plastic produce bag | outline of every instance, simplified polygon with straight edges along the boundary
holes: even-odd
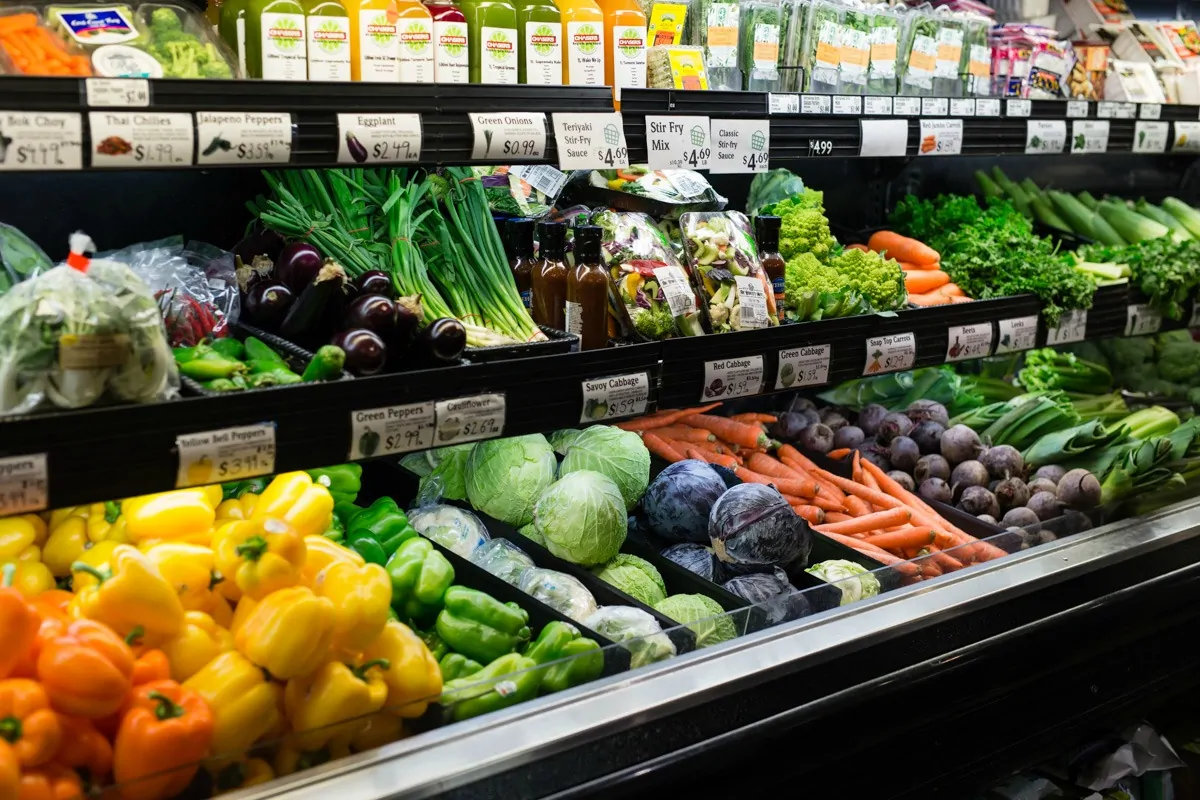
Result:
[[[631,653],[631,668],[636,668],[669,658],[676,654],[675,646],[652,615],[644,611],[628,606],[605,606],[598,609],[583,622],[586,627],[612,641],[619,643]]]
[[[701,173],[688,170],[651,170],[645,165],[636,165],[620,170],[595,170],[590,172],[578,171],[571,176],[573,184],[578,180],[576,176],[587,175],[584,185],[573,185],[573,189],[597,204],[627,211],[643,212],[661,219],[678,219],[682,213],[693,211],[713,211],[723,209],[728,200],[717,193]]]
[[[779,324],[772,285],[758,262],[757,251],[748,220],[740,211],[688,213],[681,219],[685,251],[697,290],[707,302],[708,321],[714,333],[770,327]]]
[[[805,187],[802,179],[786,169],[778,168],[754,175],[750,186],[746,205],[748,213],[753,216],[766,206],[776,203],[804,192]]]
[[[411,511],[408,515],[410,523],[417,532],[468,560],[472,558],[473,553],[491,538],[483,524],[478,517],[469,511],[448,505],[431,505]]]
[[[27,279],[35,277],[51,269],[53,263],[41,248],[20,230],[12,226],[0,222],[0,281],[0,296],[13,285]],[[0,149],[1,160],[4,152]],[[1,149],[6,145],[0,144]]]
[[[740,35],[739,56],[742,78],[742,89],[748,91],[778,91],[780,87],[778,66],[780,58],[781,35],[783,12],[779,0],[743,0],[741,7],[742,26]]]
[[[583,623],[598,609],[594,596],[581,582],[572,576],[563,572],[535,567],[524,572],[518,585],[521,590],[538,600],[577,622]]]
[[[557,194],[549,195],[534,186],[518,174],[522,169],[529,170],[529,167],[517,168],[506,166],[472,167],[474,173],[480,178],[489,208],[493,213],[505,217],[516,217],[540,219],[550,214],[558,198]],[[560,182],[559,192],[564,183]],[[547,167],[537,167],[543,171]]]
[[[804,64],[808,71],[806,91],[820,93],[833,93],[837,91],[841,61],[840,52],[843,19],[845,10],[843,6],[828,2],[815,2],[812,7],[809,16],[804,49]]]
[[[471,562],[514,586],[519,586],[523,574],[534,567],[534,562],[528,555],[513,543],[501,537],[486,542],[471,554]]]
[[[685,38],[687,45],[702,48],[707,69],[709,88],[717,90],[741,90],[742,78],[738,60],[740,13],[740,4],[734,0],[699,0],[689,16]]]

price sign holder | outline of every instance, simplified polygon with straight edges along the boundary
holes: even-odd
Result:
[[[427,402],[368,409],[351,412],[351,436],[348,459],[353,460],[423,450],[434,447],[435,405],[431,400]]]
[[[275,472],[276,442],[276,427],[274,423],[260,423],[252,425],[178,435],[175,442],[179,457],[175,488],[180,488],[241,480]]]
[[[646,120],[646,137],[649,165],[652,170],[673,169],[708,170],[711,156],[710,121],[707,116],[661,116],[647,115]]]
[[[963,121],[959,119],[929,119],[921,118],[920,123],[920,137],[918,147],[918,155],[960,155],[963,139]]]
[[[990,355],[994,339],[994,330],[991,322],[985,322],[948,327],[947,331],[948,338],[945,359],[947,363],[986,357]]]
[[[1161,313],[1147,304],[1129,304],[1127,308],[1126,323],[1124,331],[1124,336],[1141,336],[1158,333],[1162,326],[1163,319]]]
[[[901,119],[889,119],[883,120],[865,119],[860,121],[861,135],[859,157],[901,157],[906,154],[908,143],[908,121]]]
[[[1135,124],[1134,138],[1132,151],[1136,153],[1164,153],[1170,137],[1170,123],[1166,122],[1138,120]]]
[[[748,356],[728,358],[704,362],[704,383],[699,400],[703,403],[710,403],[714,401],[759,394],[762,390],[764,361],[762,354]]]
[[[439,447],[500,437],[504,431],[506,420],[506,397],[504,393],[490,393],[435,402],[436,426],[433,445]]]
[[[1025,154],[1062,153],[1066,142],[1066,120],[1027,120]]]
[[[1023,351],[1033,349],[1036,345],[1038,318],[1037,314],[1015,318],[1003,319],[999,321],[999,336],[996,344],[995,353],[997,355]]]
[[[8,140],[4,156],[0,161],[0,170],[80,170],[83,163],[82,115],[78,113],[30,112],[22,111],[0,111],[0,129]]]
[[[151,98],[150,84],[148,80],[135,78],[86,78],[85,83],[85,100],[88,107],[149,107]]]
[[[650,381],[648,372],[638,372],[630,374],[584,380],[581,385],[583,402],[579,422],[583,424],[596,423],[616,419],[642,415],[646,413],[649,397]]]
[[[493,112],[493,113],[469,113],[473,131],[472,160],[493,160],[500,158],[538,161],[544,157],[546,141],[545,113],[519,113]]]
[[[1073,310],[1062,313],[1058,327],[1047,329],[1047,345],[1051,346],[1083,341],[1086,336],[1088,312],[1084,310]]]
[[[286,113],[227,112],[196,112],[197,140],[200,148],[197,157],[197,165],[262,163],[269,164],[285,164],[290,161],[292,146],[292,115]]]
[[[616,112],[606,113],[552,113],[555,138],[559,157],[559,168],[565,171],[577,169],[608,169],[625,168],[629,166],[629,157],[621,113]]]
[[[48,477],[47,454],[40,453],[0,458],[0,517],[41,511],[48,507]]]
[[[1070,153],[1075,154],[1085,154],[1105,153],[1107,149],[1110,126],[1109,120],[1073,120],[1072,124]]]
[[[867,337],[865,344],[865,359],[862,375],[869,377],[873,375],[910,369],[915,362],[917,351],[916,336],[912,331],[898,334]]]
[[[713,153],[710,169],[713,174],[726,173],[767,172],[770,148],[770,120],[740,119],[711,119],[710,124],[710,139],[713,143]]]
[[[828,383],[832,351],[832,344],[820,344],[778,350],[778,366],[774,389],[777,391],[822,385]]]
[[[96,167],[146,168],[175,168],[193,165],[194,139],[192,114],[169,112],[108,110],[88,112],[88,119],[91,142],[91,166]]]
[[[348,164],[383,163],[410,163],[420,160],[423,133],[420,114],[360,113],[339,113],[337,117],[338,123],[338,162]]]

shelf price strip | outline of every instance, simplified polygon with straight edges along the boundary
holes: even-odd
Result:
[[[629,157],[621,113],[616,112],[606,113],[552,113],[554,132],[559,158],[559,168],[565,171],[579,169],[621,169],[629,167]]]
[[[502,393],[491,393],[440,401],[435,403],[436,425],[434,445],[440,447],[503,436],[506,421],[506,396]]]
[[[261,423],[252,425],[179,435],[175,438],[178,452],[177,488],[240,480],[275,473],[276,443],[276,427],[274,423]]]
[[[866,338],[866,356],[862,375],[866,376],[909,369],[913,366],[916,356],[916,337],[912,331],[900,334],[871,337]]]
[[[1038,323],[1038,315],[1032,315],[1023,317],[999,320],[999,337],[995,350],[996,355],[1023,351],[1033,349],[1036,345],[1036,339]]]
[[[408,404],[360,410],[351,412],[351,438],[348,459],[353,460],[430,449],[434,444],[435,418],[435,402]]]
[[[419,161],[421,153],[423,134],[420,114],[343,113],[337,115],[338,127],[338,163],[353,164],[378,163],[409,163]]]
[[[1046,345],[1051,346],[1076,342],[1085,340],[1088,312],[1084,310],[1072,310],[1062,314],[1058,328],[1048,328]]]
[[[700,401],[706,403],[716,400],[755,395],[761,393],[763,382],[763,355],[730,358],[705,362],[704,381]]]
[[[953,326],[947,329],[948,338],[947,349],[945,356],[946,362],[954,362],[986,357],[991,354],[994,338],[994,330],[990,322]]]
[[[48,508],[48,478],[47,457],[46,453],[0,458],[0,517],[40,511]]]
[[[678,116],[648,116],[646,118],[646,137],[648,153],[648,163],[651,170],[676,169],[705,170],[709,168],[711,154],[710,121],[708,117]]]
[[[546,141],[545,113],[469,113],[473,131],[473,147],[471,156],[472,160],[494,160],[498,158],[513,160],[540,160],[544,157]]]
[[[1109,120],[1074,120],[1072,124],[1072,135],[1070,153],[1075,154],[1083,154],[1106,153],[1110,127]]]
[[[579,420],[581,424],[593,423],[620,418],[644,415],[648,404],[650,383],[648,372],[640,372],[630,374],[586,380],[581,383],[583,401]]]
[[[215,112],[196,112],[197,140],[201,148],[196,159],[197,165],[254,163],[285,164],[290,163],[292,146],[292,116],[285,113]]]
[[[151,168],[192,166],[194,151],[193,119],[191,113],[169,113],[142,111],[101,111],[88,113],[92,147],[91,162],[92,167],[128,167]]]
[[[768,120],[712,119],[710,123],[710,139],[714,156],[709,166],[713,174],[728,173],[766,172],[769,160],[770,144],[770,125]]]
[[[85,83],[85,99],[88,107],[149,107],[151,96],[149,80],[144,79],[122,78],[86,78]]]
[[[0,111],[0,134],[9,140],[0,149],[0,170],[80,170],[83,162],[82,114],[76,113],[64,113],[9,111]]]
[[[775,385],[775,391],[812,386],[822,385],[828,382],[832,348],[831,344],[824,344],[778,350],[778,367]]]
[[[1124,336],[1139,336],[1158,333],[1162,325],[1162,314],[1147,304],[1128,304],[1127,309],[1127,319],[1124,331]]]

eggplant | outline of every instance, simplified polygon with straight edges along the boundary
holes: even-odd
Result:
[[[341,348],[345,353],[344,369],[358,376],[369,376],[380,372],[385,366],[387,359],[387,346],[379,335],[367,329],[354,329],[339,333],[333,337],[331,344]]]
[[[279,331],[284,336],[290,338],[303,338],[304,334],[309,333],[318,325],[330,300],[341,295],[347,282],[347,275],[342,267],[331,259],[326,261],[312,281],[303,290],[283,321]]]
[[[391,299],[395,299],[395,290],[390,277],[387,273],[381,270],[369,270],[356,277],[351,284],[359,296],[366,295],[381,295]]]
[[[276,330],[289,314],[294,305],[295,295],[286,285],[275,281],[262,281],[252,287],[246,297],[246,312],[254,323],[268,330]]]
[[[410,350],[410,362],[419,367],[439,367],[458,363],[466,344],[466,331],[461,322],[452,318],[441,318],[435,320],[419,332]]]
[[[401,355],[407,352],[417,335],[424,318],[424,312],[421,302],[421,294],[399,297],[395,303],[395,326],[392,338],[389,343],[393,356]]]
[[[244,238],[236,244],[232,250],[233,254],[245,264],[251,264],[255,257],[264,256],[274,262],[284,246],[285,241],[281,234],[275,231],[260,227],[256,225],[249,230]]]
[[[351,329],[363,328],[375,332],[386,342],[390,342],[395,332],[396,324],[396,304],[388,298],[381,295],[363,295],[354,300],[346,310],[344,317],[345,327]]]
[[[303,292],[305,288],[315,281],[323,265],[323,259],[315,247],[306,243],[292,242],[283,247],[275,261],[275,277],[297,293]]]

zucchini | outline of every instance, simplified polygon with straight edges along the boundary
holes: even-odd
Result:
[[[345,352],[339,347],[332,345],[325,345],[318,349],[316,353],[303,372],[302,377],[303,382],[313,382],[335,380],[341,377],[345,361]]]

